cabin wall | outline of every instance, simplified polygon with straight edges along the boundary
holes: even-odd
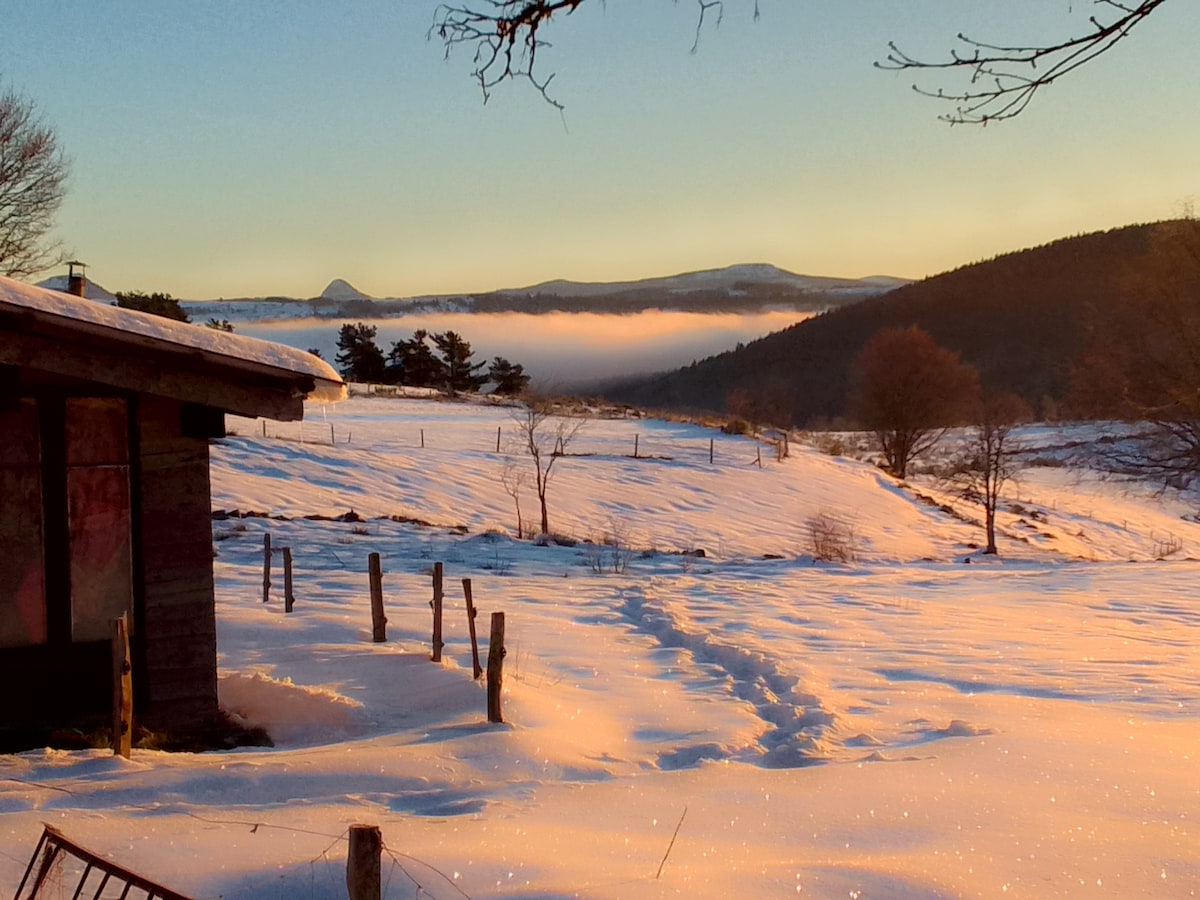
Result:
[[[19,303],[20,288],[6,285],[0,307],[0,549],[0,682],[20,685],[0,706],[0,743],[50,740],[61,727],[104,728],[111,703],[110,619],[129,610],[136,723],[157,731],[193,732],[219,722],[208,440],[223,435],[224,411],[289,420],[302,419],[304,396],[316,386],[312,375],[260,362],[241,360],[92,320],[92,303],[79,301],[80,318]]]
[[[136,425],[139,465],[140,506],[137,526],[141,543],[140,585],[136,621],[140,619],[141,633],[133,638],[142,650],[140,671],[133,673],[143,687],[139,692],[140,721],[151,729],[196,728],[217,720],[216,628],[212,563],[211,504],[208,439],[183,435],[184,404],[164,398],[142,395],[137,405]]]
[[[40,377],[40,373],[9,370],[0,382],[0,548],[0,682],[20,688],[8,691],[0,709],[0,748],[21,749],[64,729],[93,729],[111,710],[111,618],[128,612],[133,598],[131,525],[128,397],[101,394],[96,386]]]

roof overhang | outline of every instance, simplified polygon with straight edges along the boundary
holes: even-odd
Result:
[[[242,415],[294,420],[302,418],[305,398],[329,402],[345,398],[346,387],[334,369],[315,355],[291,347],[107,305],[0,277],[0,363],[45,371],[60,376],[83,379],[120,389],[161,395]]]

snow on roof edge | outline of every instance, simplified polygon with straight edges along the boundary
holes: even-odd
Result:
[[[227,358],[232,362],[251,363],[297,375],[308,375],[316,381],[315,389],[307,395],[311,399],[326,402],[335,402],[346,397],[346,388],[340,376],[327,362],[306,351],[263,340],[118,307],[31,285],[0,276],[0,305],[36,311],[43,314],[142,337]]]

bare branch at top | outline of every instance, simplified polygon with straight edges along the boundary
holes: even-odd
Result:
[[[1091,5],[1105,8],[1104,15],[1088,15],[1088,29],[1076,37],[1025,46],[1006,46],[975,39],[961,33],[956,35],[961,47],[952,49],[949,59],[930,61],[918,59],[903,51],[893,42],[886,60],[875,64],[878,68],[894,70],[962,70],[967,74],[968,84],[963,90],[953,91],[914,84],[913,89],[920,94],[952,104],[954,109],[939,117],[953,124],[983,124],[1015,117],[1027,107],[1036,93],[1113,48],[1167,0],[1091,0]]]

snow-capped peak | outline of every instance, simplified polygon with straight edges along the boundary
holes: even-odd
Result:
[[[330,282],[320,295],[321,298],[336,301],[363,300],[374,299],[355,288],[345,280],[338,278]]]

